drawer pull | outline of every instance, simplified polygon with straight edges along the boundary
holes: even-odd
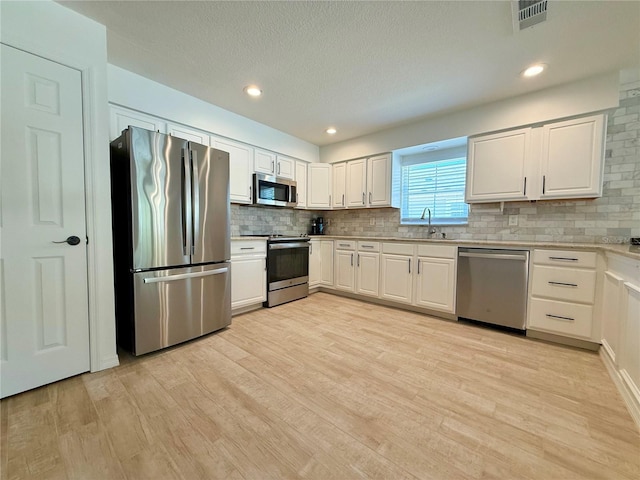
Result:
[[[547,317],[563,320],[571,321],[575,321],[575,319],[573,318],[561,316],[549,314],[546,314]]]
[[[375,247],[372,245],[361,245],[361,248],[368,248],[370,249]]]
[[[352,245],[348,244],[346,244],[342,243],[338,245],[341,247],[349,247]]]
[[[253,250],[256,248],[254,247],[241,247],[240,250]]]
[[[576,261],[580,260],[578,258],[566,257],[560,257],[550,256],[549,258],[550,260],[567,261]]]
[[[553,285],[561,286],[574,287],[578,287],[578,285],[577,284],[567,283],[562,282],[548,281],[548,284]]]

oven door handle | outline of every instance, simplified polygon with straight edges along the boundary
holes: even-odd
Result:
[[[301,248],[309,248],[309,242],[286,242],[284,243],[279,243],[269,244],[269,249],[272,250],[282,249]]]

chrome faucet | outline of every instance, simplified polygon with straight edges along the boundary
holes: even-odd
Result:
[[[428,230],[427,232],[429,236],[433,235],[436,231],[435,227],[431,227],[431,210],[428,208],[426,206],[422,213],[421,218],[423,221],[425,217],[425,212],[428,212]]]

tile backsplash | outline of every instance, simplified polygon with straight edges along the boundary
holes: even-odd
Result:
[[[601,198],[584,200],[522,202],[507,202],[501,212],[498,205],[472,206],[467,225],[436,227],[438,234],[445,233],[448,239],[503,240],[591,243],[628,243],[630,237],[640,237],[640,82],[620,85],[620,107],[609,112],[606,141],[603,194]],[[311,219],[323,215],[329,222],[326,233],[331,235],[384,236],[397,236],[411,238],[428,238],[426,226],[400,225],[400,210],[388,208],[314,212],[310,211],[231,205],[232,235],[268,233],[299,234],[309,232]],[[518,226],[509,226],[509,218],[517,214]]]

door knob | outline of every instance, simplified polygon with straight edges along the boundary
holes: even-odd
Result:
[[[81,241],[79,237],[75,236],[69,236],[68,238],[62,241],[53,241],[52,243],[60,244],[61,243],[66,243],[73,246],[80,244]]]

